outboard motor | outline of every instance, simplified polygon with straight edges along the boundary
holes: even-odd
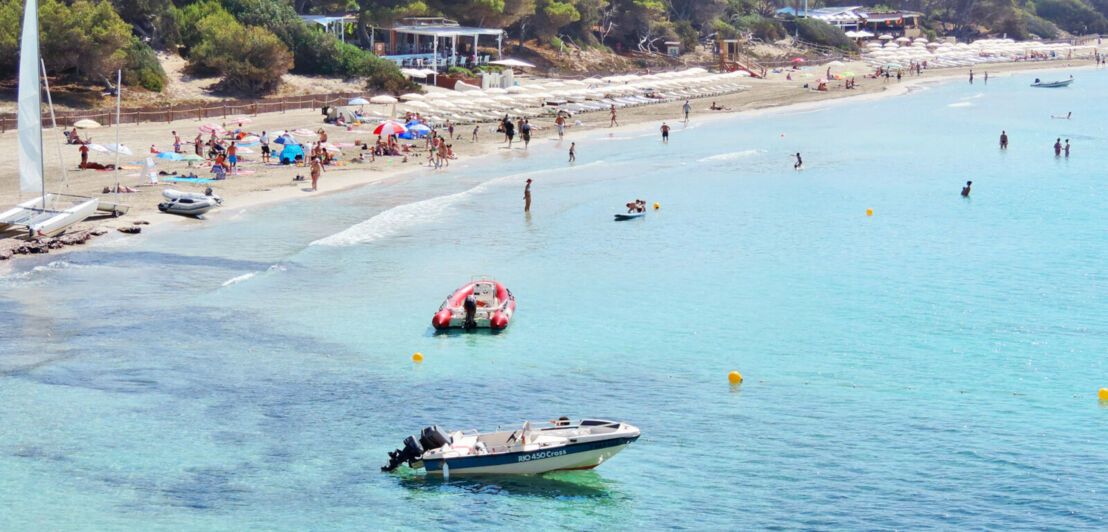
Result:
[[[381,468],[382,471],[388,472],[393,470],[402,463],[407,462],[410,464],[416,460],[422,455],[424,451],[420,444],[413,435],[404,439],[404,448],[389,452],[389,463]]]
[[[477,304],[476,298],[472,293],[465,298],[463,304],[463,308],[465,312],[465,318],[463,327],[468,330],[476,327],[475,314],[476,314]]]
[[[433,450],[452,443],[452,439],[447,432],[435,425],[422,429],[420,437],[420,443],[425,451]]]

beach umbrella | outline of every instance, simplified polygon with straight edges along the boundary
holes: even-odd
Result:
[[[393,135],[403,133],[407,131],[407,128],[403,125],[397,122],[389,120],[391,121],[386,121],[377,126],[373,131],[374,134],[381,135]]]
[[[903,67],[899,64],[894,62],[891,62],[886,65],[886,68],[891,69],[899,69]]]
[[[115,143],[104,146],[108,152],[114,153],[118,153],[124,155],[133,155],[133,153],[127,146],[120,144],[117,146]]]
[[[321,147],[328,150],[333,151],[341,151],[340,147],[332,143],[328,142],[329,143],[325,143],[321,144]]]
[[[487,95],[494,95],[507,94],[507,91],[505,89],[499,88],[494,87],[486,90],[483,92]]]
[[[212,134],[221,135],[226,133],[226,131],[223,127],[218,124],[214,123],[208,123],[203,125],[199,126],[199,131],[206,134]]]
[[[514,85],[506,89],[507,92],[513,94],[520,94],[528,92],[528,89],[522,86]]]
[[[81,119],[74,123],[74,127],[82,129],[93,129],[101,127],[101,124],[100,124],[94,120],[88,119]]]
[[[851,77],[855,76],[855,73],[853,72],[843,72],[841,75],[845,77]]]
[[[504,59],[488,62],[491,64],[513,67],[526,68],[531,68],[535,66],[535,65],[516,59],[510,59]]]
[[[183,156],[179,154],[172,152],[161,152],[156,155],[157,158],[176,161],[178,160],[182,160]]]
[[[87,147],[92,151],[104,153],[112,153],[105,146],[98,144],[93,143],[91,144],[87,144]]]
[[[893,36],[889,34],[883,34],[879,37],[877,37],[881,40],[892,40],[893,38]]]
[[[397,99],[390,96],[384,95],[379,95],[371,98],[370,101],[371,103],[380,104],[394,104],[398,102]]]
[[[408,131],[415,133],[428,133],[432,129],[424,124],[417,123],[408,128]]]
[[[299,128],[290,132],[294,135],[305,136],[313,136],[318,134],[313,131],[309,130],[305,128]]]
[[[349,100],[348,105],[365,105],[370,103],[369,101],[363,98],[359,97]]]
[[[412,93],[408,93],[400,96],[400,100],[409,101],[415,101],[424,100],[424,96],[420,94]]]
[[[807,61],[803,58],[798,58],[800,57],[792,59],[793,64],[794,63],[803,63]]]
[[[239,125],[243,125],[251,123],[252,119],[248,117],[244,116],[236,117],[229,120],[229,122],[234,123]]]
[[[273,142],[283,145],[299,145],[299,142],[290,135],[286,134],[277,137]]]

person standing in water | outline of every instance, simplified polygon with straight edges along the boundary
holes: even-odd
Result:
[[[664,121],[660,129],[662,135],[662,139],[664,143],[668,143],[670,128]]]
[[[969,74],[969,83],[972,84],[973,84],[973,80],[974,76],[973,71],[974,70],[970,69]]]
[[[794,165],[794,170],[800,170],[802,167],[802,160],[800,152],[796,153],[796,161]]]
[[[984,73],[984,84],[987,84],[988,78],[988,73],[986,70]]]
[[[1070,154],[1070,143],[1069,139],[1066,139],[1064,147],[1064,156],[1068,158]]]
[[[571,163],[575,162],[575,142],[571,142],[571,145],[569,149],[569,162]]]
[[[562,140],[564,136],[564,131],[565,119],[561,113],[559,112],[555,120],[555,123],[559,139]]]
[[[683,106],[684,116],[684,121],[686,124],[689,120],[689,115],[691,110],[691,106],[690,102],[687,98]]]
[[[524,211],[528,213],[530,208],[531,202],[531,187],[532,179],[528,178],[526,182],[524,193],[525,207]]]
[[[972,181],[967,181],[966,184],[961,191],[961,196],[964,197],[969,197],[971,189]]]
[[[1054,152],[1056,157],[1060,156],[1061,155],[1062,147],[1061,140],[1059,137],[1054,145]]]
[[[1002,130],[1002,133],[1000,137],[1000,148],[1006,150],[1008,146],[1008,137],[1005,130]]]

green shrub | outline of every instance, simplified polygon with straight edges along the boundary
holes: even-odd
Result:
[[[261,94],[270,91],[277,86],[281,78],[293,65],[293,56],[280,40],[266,29],[253,26],[244,28],[236,23],[235,27],[212,27],[203,41],[192,52],[190,59],[222,73],[221,85],[224,90],[249,95]]]
[[[1027,15],[1026,20],[1028,32],[1044,39],[1056,39],[1060,31],[1056,25],[1049,21],[1033,15]]]
[[[463,67],[454,66],[447,69],[447,74],[451,76],[459,76],[469,78],[476,77],[476,75],[469,70]]]
[[[549,38],[549,45],[554,49],[560,51],[564,49],[564,42],[558,36],[554,36]]]
[[[1037,0],[1034,4],[1037,16],[1053,23],[1058,27],[1073,34],[1098,33],[1108,33],[1108,19],[1079,0]]]
[[[854,42],[849,38],[845,34],[842,30],[827,23],[821,20],[810,18],[801,18],[794,21],[797,26],[799,37],[810,42],[827,46],[836,47],[845,50],[854,50],[857,48]]]
[[[736,30],[742,30],[749,31],[755,37],[767,42],[774,42],[783,39],[788,35],[783,25],[775,20],[768,19],[758,14],[750,14],[733,18],[733,23]]]
[[[152,91],[161,92],[166,84],[166,76],[154,51],[137,37],[132,36],[130,45],[126,50],[125,62],[122,73],[123,83],[133,86],[137,85]]]

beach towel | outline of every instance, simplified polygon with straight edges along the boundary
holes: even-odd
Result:
[[[163,180],[173,182],[182,182],[203,183],[207,183],[217,181],[214,179],[199,178],[183,177],[164,177]]]

